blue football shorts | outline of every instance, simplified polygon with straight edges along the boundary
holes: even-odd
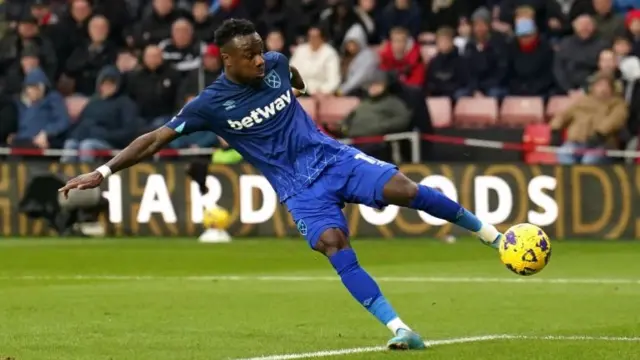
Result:
[[[362,204],[374,208],[380,209],[386,206],[383,197],[383,191],[385,184],[399,171],[396,166],[376,159],[354,149],[346,152],[340,156],[336,162],[328,166],[323,172],[308,188],[284,201],[294,220],[299,231],[306,239],[310,246],[314,248],[321,235],[330,228],[338,228],[348,236],[349,232],[346,219],[342,211],[346,203]]]

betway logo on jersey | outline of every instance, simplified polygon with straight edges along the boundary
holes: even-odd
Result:
[[[235,130],[240,130],[253,127],[254,125],[259,124],[274,117],[288,105],[291,104],[292,99],[290,90],[287,91],[277,98],[277,99],[266,106],[251,111],[248,116],[245,117],[240,120],[233,120],[229,119],[228,122],[231,128]]]

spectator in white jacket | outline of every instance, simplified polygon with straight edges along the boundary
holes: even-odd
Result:
[[[308,31],[308,37],[307,42],[296,47],[294,51],[290,62],[292,66],[296,67],[305,81],[309,95],[329,95],[334,94],[340,85],[341,81],[340,76],[340,59],[338,53],[331,45],[327,44],[321,31],[318,27],[311,27]]]

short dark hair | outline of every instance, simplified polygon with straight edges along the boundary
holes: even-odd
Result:
[[[222,24],[215,32],[215,43],[218,47],[222,48],[223,47],[236,37],[241,36],[245,36],[250,35],[256,32],[256,29],[254,25],[251,21],[244,19],[232,19],[225,20]]]

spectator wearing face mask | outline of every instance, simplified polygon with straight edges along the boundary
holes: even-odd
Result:
[[[70,121],[63,97],[51,87],[51,83],[45,73],[39,68],[35,68],[26,75],[24,82],[24,91],[17,103],[18,111],[18,127],[17,132],[9,137],[8,143],[13,146],[22,147],[36,147],[44,149],[61,145],[56,143],[59,138],[70,126]]]
[[[554,52],[549,42],[543,37],[539,35],[534,20],[524,18],[516,21],[515,26],[516,40],[509,44],[509,57],[510,61],[508,81],[510,94],[520,96],[539,96],[548,97],[551,93],[554,86],[554,81],[552,72]]]
[[[605,163],[609,160],[600,153],[569,154],[570,151],[600,150],[618,148],[618,132],[625,127],[628,116],[628,107],[624,100],[616,90],[615,79],[608,74],[600,73],[593,77],[586,95],[576,100],[569,108],[552,119],[550,124],[556,134],[554,138],[558,138],[558,132],[566,130],[566,140],[562,146],[567,152],[558,155],[558,162],[566,165],[579,163],[592,165]]]
[[[75,92],[88,96],[95,92],[95,84],[98,74],[102,68],[115,62],[117,55],[117,49],[108,39],[110,30],[108,19],[98,14],[91,19],[88,26],[89,36],[89,41],[81,44],[77,47],[67,61],[65,70],[65,74],[72,78],[75,82]]]
[[[407,29],[401,28],[393,28],[390,34],[390,40],[382,49],[380,53],[380,69],[387,72],[395,73],[399,80],[406,85],[417,87],[421,87],[424,82],[425,76],[425,67],[421,57],[420,46],[416,40],[410,35]]]

